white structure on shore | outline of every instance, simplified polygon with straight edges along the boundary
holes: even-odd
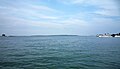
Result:
[[[112,34],[106,33],[105,34],[101,34],[95,35],[98,37],[120,37],[120,33],[116,34]]]

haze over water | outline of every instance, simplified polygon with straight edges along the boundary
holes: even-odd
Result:
[[[43,36],[39,37],[0,37],[0,69],[120,69],[120,38],[102,38],[94,37],[88,36],[90,37],[84,36],[86,37],[78,36],[46,36],[42,37]]]

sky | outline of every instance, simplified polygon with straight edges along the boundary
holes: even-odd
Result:
[[[7,35],[94,35],[104,33],[120,33],[120,0],[0,0],[0,34],[4,33]]]

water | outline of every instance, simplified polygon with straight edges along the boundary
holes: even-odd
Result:
[[[90,37],[72,36],[48,36],[44,37],[0,37],[0,69],[120,69],[120,38],[104,38]]]

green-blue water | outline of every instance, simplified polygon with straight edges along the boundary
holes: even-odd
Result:
[[[48,36],[44,37],[0,37],[0,69],[120,69],[120,38],[106,38],[90,37],[72,36]]]

